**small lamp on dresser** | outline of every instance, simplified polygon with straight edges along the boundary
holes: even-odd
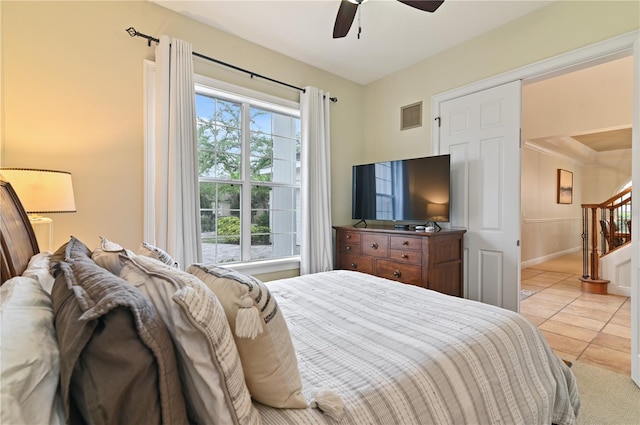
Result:
[[[437,221],[447,220],[447,214],[448,206],[445,204],[427,203],[426,212],[427,210],[427,215],[431,221],[432,225],[438,232],[442,228],[438,225]]]
[[[11,185],[18,196],[29,217],[38,241],[39,246],[41,251],[53,251],[53,224],[51,218],[45,217],[40,214],[76,212],[72,181],[70,173],[62,171],[21,168],[0,168],[0,172]]]

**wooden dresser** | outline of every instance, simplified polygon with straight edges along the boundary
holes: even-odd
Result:
[[[459,297],[463,297],[463,235],[467,230],[442,230],[438,232],[419,232],[375,227],[359,228],[348,226],[334,226],[336,233],[337,257],[337,268],[353,270],[423,287]]]

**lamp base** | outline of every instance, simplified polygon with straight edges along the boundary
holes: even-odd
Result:
[[[30,214],[29,218],[37,240],[39,248],[41,252],[53,252],[53,226],[52,219],[40,215]]]

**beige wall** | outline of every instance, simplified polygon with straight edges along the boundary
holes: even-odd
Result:
[[[552,136],[571,136],[632,126],[633,87],[633,56],[626,57],[588,68],[529,84],[523,85],[523,106],[522,139],[527,140]],[[631,145],[629,140],[629,150]]]
[[[558,2],[388,77],[363,87],[221,32],[148,2],[14,2],[0,1],[2,48],[2,165],[59,169],[73,172],[78,213],[54,215],[56,246],[73,234],[90,244],[97,243],[99,233],[134,248],[142,239],[143,145],[142,59],[153,59],[153,50],[141,39],[132,39],[123,31],[130,26],[150,35],[168,34],[191,42],[195,51],[301,86],[314,85],[340,98],[332,107],[331,123],[332,185],[332,216],[335,224],[350,223],[350,181],[352,164],[375,160],[420,156],[432,153],[430,142],[430,98],[435,94],[639,28],[640,5],[636,2]],[[295,92],[196,60],[196,71],[212,77],[290,99],[298,97]],[[420,100],[424,102],[423,127],[404,131],[399,130],[400,107]]]
[[[581,247],[582,224],[581,219],[581,200],[583,176],[583,167],[576,162],[525,147],[522,149],[521,168],[521,259],[523,263],[557,253],[566,252]],[[558,168],[573,172],[573,204],[557,204],[557,172]]]
[[[430,99],[433,95],[508,71],[640,28],[640,2],[593,1],[558,1],[499,28],[366,86],[364,97],[365,119],[364,137],[365,145],[363,161],[377,160],[419,156],[433,153],[430,139],[431,129]],[[415,129],[399,131],[400,107],[420,100],[424,101],[423,126]]]
[[[139,31],[156,37],[165,34],[190,41],[195,51],[298,86],[313,85],[340,98],[332,107],[331,126],[333,167],[338,175],[357,161],[362,149],[362,86],[356,84],[216,30],[148,2],[25,2],[1,1],[2,57],[2,166],[47,168],[69,171],[73,176],[78,213],[72,214],[51,214],[55,224],[55,246],[59,246],[73,234],[90,245],[98,243],[98,236],[103,235],[127,247],[136,248],[143,237],[143,59],[153,59],[155,50],[142,39],[130,37],[124,30],[132,25]],[[299,92],[196,59],[196,72],[218,79],[293,100],[298,100]],[[333,216],[350,218],[350,189],[336,177],[333,184]]]

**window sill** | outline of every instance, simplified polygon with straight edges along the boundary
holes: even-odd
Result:
[[[254,275],[267,273],[280,272],[298,269],[300,268],[300,256],[262,261],[258,261],[241,263],[219,264],[219,266],[225,267],[244,273]]]

